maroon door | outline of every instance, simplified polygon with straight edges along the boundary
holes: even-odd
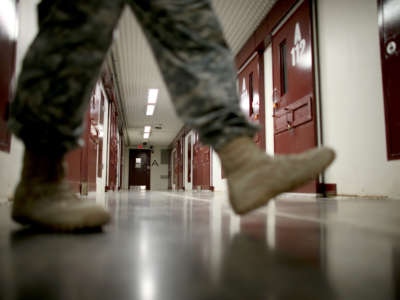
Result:
[[[386,127],[387,147],[388,160],[396,159],[400,159],[400,78],[399,74],[400,70],[400,6],[398,1],[388,0],[378,0],[379,8],[380,41],[381,51],[382,74],[384,94]]]
[[[129,169],[129,186],[146,186],[146,190],[150,190],[150,150],[130,150]]]
[[[124,162],[123,155],[124,154],[123,149],[123,135],[121,131],[120,136],[120,164],[119,181],[119,189],[123,188],[122,187],[123,169]]]
[[[180,138],[179,147],[180,150],[178,154],[179,174],[178,181],[179,189],[185,190],[184,189],[184,155],[185,151],[184,142],[184,136],[183,136]]]
[[[173,153],[173,184],[175,185],[175,189],[179,189],[178,184],[179,169],[178,158],[177,150],[175,147],[175,151]]]
[[[306,0],[286,22],[272,38],[273,70],[273,85],[274,117],[275,153],[298,153],[317,146],[316,123],[316,113],[315,106],[313,64],[312,41],[312,33],[310,7],[310,2]],[[299,192],[317,192],[317,180],[315,180],[296,191]]]
[[[187,154],[188,152],[188,168],[187,173],[188,183],[192,182],[191,181],[191,177],[192,167],[191,168],[192,162],[192,158],[191,141],[191,136],[189,136],[188,145]]]
[[[195,142],[193,145],[193,185],[193,189],[198,188],[196,187],[200,186],[199,165],[199,155],[200,157],[199,150],[199,144],[197,140],[197,136],[196,134]]]
[[[210,146],[200,145],[199,150],[199,159],[200,157],[199,163],[199,167],[201,175],[200,177],[201,179],[200,186],[201,184],[201,189],[205,190],[209,190],[210,188]]]
[[[11,136],[7,129],[8,111],[8,105],[11,98],[11,84],[15,68],[16,41],[17,37],[17,26],[16,1],[12,0],[2,0],[2,4],[0,4],[0,8],[2,12],[0,15],[0,150],[9,152],[10,148],[10,142]]]
[[[264,99],[263,94],[260,93],[262,73],[260,66],[262,62],[262,57],[257,53],[240,73],[238,77],[240,90],[240,101],[242,109],[248,117],[250,121],[255,123],[261,126],[261,130],[256,135],[254,139],[255,143],[259,145],[259,147],[265,150],[265,118]]]
[[[97,154],[98,134],[92,120],[90,118],[91,114],[89,109],[86,116],[86,124],[84,134],[83,133],[84,146],[68,153],[66,157],[67,169],[67,179],[75,192],[78,192],[86,196],[88,192],[96,191],[96,174]]]
[[[207,190],[211,189],[210,182],[210,147],[201,144],[199,140],[197,134],[196,141],[193,146],[193,184],[193,188],[197,188],[199,187],[202,189]]]

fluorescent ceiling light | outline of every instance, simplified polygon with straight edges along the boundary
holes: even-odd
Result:
[[[155,106],[156,105],[147,105],[147,109],[146,114],[148,116],[152,116],[154,112]]]
[[[149,89],[148,96],[148,104],[155,104],[157,101],[158,93],[158,89]]]
[[[148,139],[150,135],[150,133],[144,133],[143,137],[144,139]]]
[[[145,134],[146,133],[150,133],[151,131],[151,126],[145,126],[144,129]]]

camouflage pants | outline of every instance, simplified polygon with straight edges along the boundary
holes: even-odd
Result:
[[[217,149],[236,137],[245,135],[252,136],[256,130],[246,119],[240,110],[236,86],[232,55],[223,37],[221,28],[208,0],[76,0],[72,1],[58,0],[42,0],[39,6],[39,32],[24,60],[18,84],[16,96],[11,107],[10,129],[23,140],[28,149],[40,151],[56,151],[65,152],[75,148],[83,131],[83,118],[88,105],[89,95],[98,77],[103,61],[112,42],[113,33],[125,4],[129,5],[139,21],[150,44],[178,114],[188,126],[198,131],[201,141]]]

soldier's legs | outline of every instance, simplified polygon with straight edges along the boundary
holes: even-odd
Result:
[[[28,149],[42,152],[66,152],[74,148],[83,132],[83,118],[87,108],[90,93],[96,80],[108,49],[112,41],[113,31],[118,21],[123,6],[122,1],[116,0],[111,1],[103,0],[77,0],[73,1],[53,0],[43,0],[39,5],[39,32],[26,55],[18,82],[17,93],[11,107],[11,115],[9,126],[13,133],[22,139]]]
[[[302,155],[273,158],[269,157],[254,145],[250,137],[255,134],[255,127],[248,122],[240,109],[236,86],[236,77],[232,55],[224,39],[221,27],[212,8],[209,0],[127,0],[135,14],[152,48],[177,113],[187,125],[199,132],[200,140],[214,147],[218,153],[227,178],[231,204],[236,212],[243,213],[263,205],[278,194],[300,186],[316,176],[334,160],[334,152],[328,149],[313,150]]]
[[[73,229],[99,226],[109,221],[109,215],[104,209],[78,201],[65,182],[65,171],[63,160],[65,153],[76,146],[83,131],[83,120],[88,104],[90,92],[96,80],[108,49],[112,41],[114,27],[117,23],[123,7],[123,2],[118,0],[77,0],[73,1],[55,0],[43,0],[39,6],[39,31],[24,60],[15,98],[11,108],[10,128],[25,144],[24,164],[20,182],[15,192],[13,208],[13,218],[20,223],[45,226],[54,229]]]

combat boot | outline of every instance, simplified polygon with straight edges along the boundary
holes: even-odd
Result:
[[[222,167],[227,178],[229,198],[232,207],[235,212],[239,214],[243,214],[267,204],[269,200],[281,193],[293,190],[303,185],[318,176],[335,158],[335,154],[333,150],[323,147],[310,150],[300,154],[269,156],[255,145],[255,144],[249,137],[238,137],[224,146],[217,152],[220,158]]]
[[[83,229],[99,227],[109,222],[110,216],[108,212],[101,206],[79,199],[72,191],[69,185],[66,181],[66,169],[63,155],[58,155],[48,154],[44,155],[25,150],[21,178],[15,192],[12,210],[12,218],[17,222],[24,225],[28,225],[39,226],[46,229],[58,231],[71,231]]]

